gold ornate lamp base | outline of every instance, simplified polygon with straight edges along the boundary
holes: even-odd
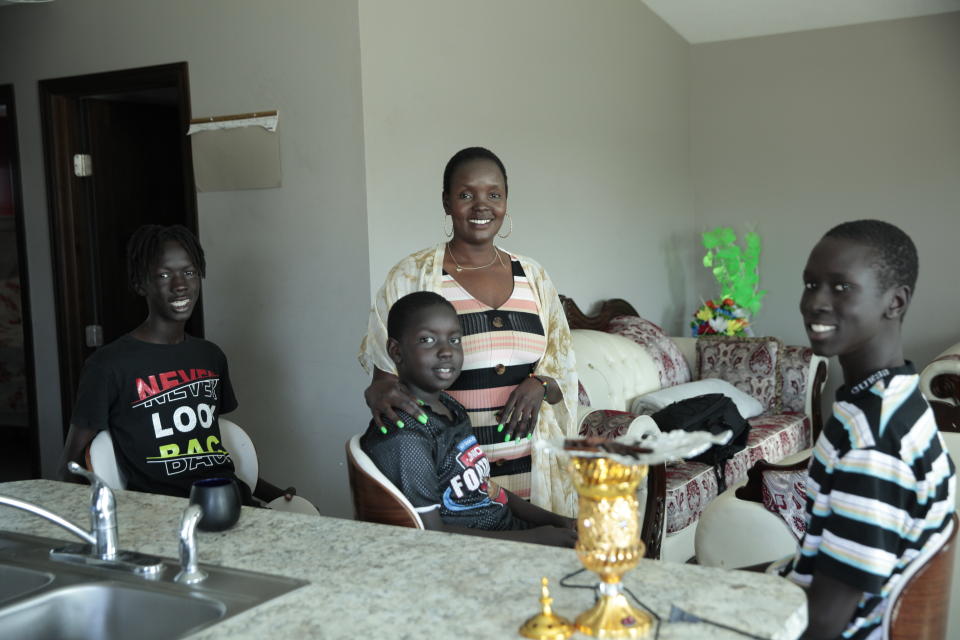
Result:
[[[601,576],[600,598],[594,606],[575,619],[576,629],[582,633],[599,638],[643,638],[652,629],[652,619],[648,614],[630,605],[621,589],[621,576],[635,566],[646,550],[639,536],[638,505],[636,494],[639,483],[647,476],[647,465],[626,465],[609,458],[572,456],[571,463],[574,485],[579,495],[578,536],[576,550],[583,566]]]
[[[575,621],[576,629],[582,633],[600,638],[644,638],[649,632],[652,625],[651,617],[646,613],[630,605],[620,587],[620,582],[600,584],[601,596],[593,607],[579,615]]]

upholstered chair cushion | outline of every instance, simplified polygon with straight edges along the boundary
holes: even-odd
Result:
[[[749,419],[750,428],[746,447],[727,461],[724,469],[727,486],[732,487],[747,477],[747,471],[759,460],[781,460],[806,449],[810,446],[811,429],[809,418],[799,414],[781,414],[777,415],[764,415]],[[716,476],[711,466],[699,462],[684,460],[667,464],[667,521],[666,525],[667,535],[678,533],[698,520],[703,509],[719,494]]]
[[[814,355],[812,349],[808,347],[789,345],[784,345],[780,361],[780,367],[782,374],[782,411],[803,413],[809,401],[813,386],[812,381],[807,380],[811,361]]]
[[[783,409],[781,395],[783,382],[780,364],[780,358],[783,351],[783,344],[779,339],[771,337],[756,338],[738,337],[701,336],[697,341],[697,359],[698,379],[709,378],[719,378],[729,382],[742,391],[760,401],[766,412],[778,413]]]
[[[645,348],[625,337],[592,330],[577,330],[572,332],[573,347],[576,354],[578,375],[592,406],[605,409],[626,410],[633,398],[659,389],[659,376],[653,359]]]
[[[801,540],[806,530],[805,510],[807,470],[777,470],[769,469],[762,474],[761,490],[764,508],[778,515],[783,519],[798,542]]]

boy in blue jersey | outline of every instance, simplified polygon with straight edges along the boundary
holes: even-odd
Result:
[[[882,221],[863,220],[841,224],[827,232],[811,252],[803,276],[805,289],[799,306],[814,353],[838,357],[845,383],[837,392],[833,412],[815,446],[807,479],[807,530],[786,576],[807,589],[809,625],[804,638],[879,639],[889,593],[906,567],[927,545],[936,544],[945,534],[954,510],[955,468],[939,436],[933,414],[919,390],[919,379],[911,362],[904,360],[900,330],[915,287],[918,268],[917,251],[911,239],[900,229]]]
[[[389,431],[371,422],[361,441],[361,447],[413,505],[427,529],[560,546],[572,547],[576,540],[575,521],[536,506],[494,484],[489,477],[490,465],[474,435],[465,408],[444,392],[459,376],[463,360],[460,324],[453,306],[440,295],[430,292],[415,292],[400,299],[391,307],[388,317],[388,354],[396,364],[399,380],[417,400],[426,419],[418,419],[398,410],[404,428]]]

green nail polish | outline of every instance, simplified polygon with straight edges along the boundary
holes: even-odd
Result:
[[[499,424],[497,428],[498,433],[503,431],[504,427],[504,424]]]
[[[528,440],[532,439],[532,433],[530,434],[528,434],[526,438]]]
[[[387,434],[388,432],[387,428],[384,426],[380,426],[380,430],[383,434]]]
[[[417,419],[421,424],[426,425],[428,421],[429,420],[427,415],[422,413],[418,415]]]
[[[418,398],[417,397],[416,401],[418,405],[423,406],[425,405],[424,401]]]
[[[396,422],[396,426],[401,429],[405,427],[405,425],[403,421],[399,420]]]
[[[511,440],[511,436],[512,435],[508,434],[505,437],[504,442],[508,442]]]

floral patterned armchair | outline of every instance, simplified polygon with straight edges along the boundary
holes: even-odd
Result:
[[[571,299],[561,296],[572,332],[580,384],[580,435],[612,438],[635,435],[656,427],[651,418],[629,412],[633,399],[659,389],[706,378],[721,378],[760,401],[764,412],[749,419],[750,429],[746,448],[729,460],[724,470],[727,486],[739,483],[757,460],[764,459],[775,462],[808,447],[821,428],[820,395],[827,373],[826,361],[812,354],[810,348],[785,345],[775,338],[692,338],[667,336],[657,325],[642,318],[628,302],[616,299],[604,301],[595,315],[584,314]],[[708,503],[719,494],[716,475],[709,465],[691,461],[678,461],[650,469],[642,534],[649,557],[683,562],[694,555],[694,534],[698,518]]]

